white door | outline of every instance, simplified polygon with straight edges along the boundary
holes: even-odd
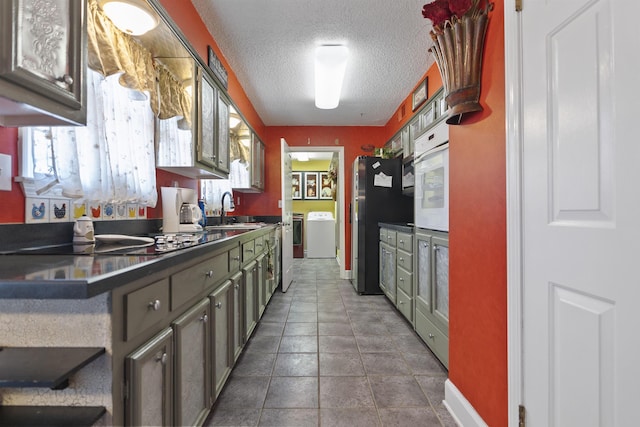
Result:
[[[292,162],[289,147],[284,139],[285,138],[281,138],[281,154],[282,198],[282,221],[283,225],[282,240],[282,291],[286,292],[293,279],[293,232],[292,209]]]
[[[628,0],[563,0],[559,1],[524,1],[522,15],[523,146],[522,167],[522,221],[523,397],[527,427],[608,426],[629,426],[638,424],[636,409],[640,376],[638,327],[640,323],[640,287],[637,267],[640,262],[640,147],[638,132],[640,54],[635,50],[640,38],[640,2]]]

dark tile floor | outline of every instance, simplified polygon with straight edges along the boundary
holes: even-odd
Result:
[[[205,425],[210,426],[441,426],[456,426],[455,422],[442,404],[447,373],[407,323],[384,296],[360,296],[354,290],[349,280],[339,279],[339,268],[335,260],[313,259],[294,259],[294,282],[286,293],[278,291],[274,294],[259,324],[241,356]]]

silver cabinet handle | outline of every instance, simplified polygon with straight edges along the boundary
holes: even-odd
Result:
[[[435,336],[433,334],[429,333],[428,336],[428,338],[433,340],[434,338],[435,340]]]
[[[213,270],[210,270],[205,273],[206,277],[210,278],[213,277],[214,273]]]
[[[215,305],[216,308],[221,309],[222,307],[222,302],[217,302]]]
[[[168,357],[166,352],[163,352],[162,354],[157,357],[156,356],[156,361],[161,363],[162,365],[166,365],[167,359]]]
[[[233,257],[233,260],[238,261],[240,260],[240,256],[237,256]]]
[[[202,314],[204,315],[200,317],[200,319],[203,323],[207,323],[208,321],[208,315],[206,314]]]
[[[403,238],[402,240],[401,238],[400,243],[403,244],[404,242]]]
[[[247,252],[251,252],[251,253],[255,251],[252,249],[246,249]]]
[[[402,283],[404,280],[401,276],[399,279]]]
[[[397,304],[402,305],[405,303],[403,301],[398,301],[400,302]]]
[[[239,289],[240,285],[239,287],[239,284],[235,284],[234,287],[234,289]]]
[[[158,311],[161,307],[161,301],[158,299],[155,300],[150,302],[149,301],[148,306],[149,308],[155,311]]]
[[[404,262],[404,258],[402,256],[401,258],[400,256],[399,261]]]

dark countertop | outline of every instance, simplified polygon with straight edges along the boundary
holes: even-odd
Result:
[[[122,285],[202,256],[227,244],[231,247],[240,240],[248,240],[274,225],[266,225],[258,230],[227,230],[204,233],[207,243],[160,254],[118,254],[108,253],[75,255],[77,254],[8,254],[0,255],[0,299],[86,299],[114,289]]]
[[[398,231],[409,233],[413,233],[414,229],[414,224],[410,223],[390,223],[380,222],[378,226],[391,229]]]

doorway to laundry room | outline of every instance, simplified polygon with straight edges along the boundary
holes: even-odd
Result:
[[[293,220],[294,258],[332,258],[337,259],[340,266],[341,277],[346,278],[344,245],[345,241],[344,178],[340,172],[344,170],[344,149],[340,147],[314,147],[312,151],[307,147],[291,147],[292,169]]]

